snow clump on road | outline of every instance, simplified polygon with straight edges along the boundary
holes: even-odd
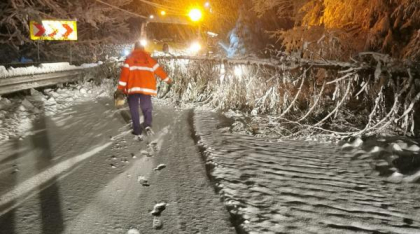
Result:
[[[140,234],[140,232],[136,229],[132,229],[128,230],[127,234]]]

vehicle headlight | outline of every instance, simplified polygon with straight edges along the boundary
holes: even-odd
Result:
[[[190,46],[190,50],[192,53],[196,53],[201,50],[201,46],[200,43],[196,42],[195,42]]]
[[[147,44],[147,40],[145,39],[141,39],[140,42],[141,45],[145,47]]]

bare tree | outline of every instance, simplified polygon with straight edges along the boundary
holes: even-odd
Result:
[[[29,20],[41,21],[43,19],[62,19],[77,20],[78,28],[78,39],[76,48],[81,47],[85,51],[95,52],[93,47],[102,44],[127,42],[134,37],[130,25],[129,20],[136,17],[135,14],[128,14],[122,10],[133,9],[132,0],[108,0],[104,1],[88,0],[40,0],[36,1],[26,0],[9,0],[5,2],[0,2],[0,42],[3,48],[8,48],[18,53],[33,47],[34,42],[30,40],[29,33]],[[42,52],[44,56],[54,55],[59,56],[61,52],[56,50],[69,42],[46,42],[42,44],[43,48]],[[86,47],[91,47],[91,49],[86,49]]]

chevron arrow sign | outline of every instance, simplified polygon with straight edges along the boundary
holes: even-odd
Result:
[[[40,22],[30,21],[30,36],[31,40],[77,40],[77,26],[76,21],[51,20],[50,20],[43,20]]]

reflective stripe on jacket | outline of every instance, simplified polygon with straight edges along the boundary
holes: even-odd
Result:
[[[135,49],[126,59],[122,68],[119,82],[118,89],[123,90],[125,94],[141,93],[139,94],[155,95],[157,94],[156,87],[156,81],[155,74],[161,79],[167,83],[171,83],[171,80],[163,69],[149,54],[142,50]]]

